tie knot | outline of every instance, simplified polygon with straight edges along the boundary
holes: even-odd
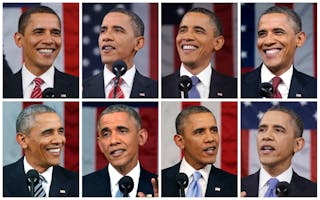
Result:
[[[273,178],[269,179],[268,183],[270,188],[274,189],[279,182],[280,181],[276,178]]]
[[[192,76],[191,78],[192,82],[192,86],[193,84],[194,86],[198,84],[200,81],[198,77],[196,76]]]
[[[276,76],[272,78],[272,84],[274,88],[277,88],[280,83],[282,82],[282,79],[280,77]]]
[[[202,177],[202,174],[200,172],[196,171],[193,173],[193,178],[196,182],[197,181]]]
[[[42,79],[38,77],[34,79],[35,85],[38,86],[39,86],[44,83],[43,79]]]

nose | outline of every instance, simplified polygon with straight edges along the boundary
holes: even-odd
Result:
[[[106,30],[102,33],[100,33],[100,37],[102,40],[103,41],[112,41],[113,40],[113,36],[110,30]]]
[[[110,145],[115,145],[119,144],[119,138],[117,133],[116,132],[112,132],[110,138]]]
[[[62,135],[57,132],[58,133],[54,134],[52,141],[53,144],[60,145],[64,145],[66,140],[65,135]]]
[[[274,136],[273,138],[273,131],[268,129],[268,130],[263,133],[262,136],[262,140],[267,141],[273,140]]]
[[[207,130],[205,134],[205,141],[206,143],[210,143],[214,141],[215,139],[215,137],[213,133],[209,130]]]
[[[54,43],[54,39],[50,32],[45,32],[45,34],[43,36],[42,42],[46,44],[53,44]]]
[[[275,38],[273,34],[272,33],[268,33],[264,39],[264,45],[269,46],[273,45],[275,42]]]
[[[193,33],[189,30],[187,30],[182,33],[178,33],[177,38],[181,40],[182,41],[188,41],[186,42],[191,41],[195,40],[194,39]]]

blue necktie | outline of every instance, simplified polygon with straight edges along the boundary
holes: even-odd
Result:
[[[193,178],[190,184],[186,194],[187,197],[202,197],[202,193],[201,188],[198,181],[199,181],[199,180],[202,176],[200,172],[196,171],[193,174]]]
[[[277,195],[275,193],[277,183],[279,182],[278,179],[274,178],[270,178],[272,179],[269,179],[268,184],[269,185],[268,189],[265,194],[264,197],[277,197]]]
[[[189,98],[200,98],[200,96],[199,92],[196,87],[196,86],[200,81],[198,77],[197,76],[193,76],[191,77],[192,83],[192,88],[189,90],[188,95],[189,93]]]
[[[39,177],[39,181],[37,185],[35,185],[34,190],[34,196],[37,197],[46,197],[46,194],[44,189],[42,185],[42,182],[46,180],[45,179],[44,177],[40,175]]]
[[[115,197],[123,197],[123,194],[120,190],[119,188],[115,195]]]

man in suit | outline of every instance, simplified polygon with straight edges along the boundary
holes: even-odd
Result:
[[[100,150],[105,156],[109,163],[106,167],[83,177],[83,197],[118,197],[123,196],[119,188],[119,182],[124,176],[128,176],[132,177],[134,184],[133,190],[129,194],[130,197],[141,196],[158,196],[158,192],[156,175],[149,172],[142,167],[138,159],[139,146],[144,145],[147,140],[148,136],[147,130],[141,127],[141,119],[137,112],[132,108],[123,104],[118,104],[107,107],[101,114],[98,123],[98,137],[97,139]]]
[[[23,50],[23,59],[24,63],[21,69],[15,74],[6,83],[4,86],[4,98],[42,98],[42,92],[48,88],[53,88],[54,97],[58,97],[77,98],[79,93],[79,85],[78,78],[68,74],[61,72],[53,66],[53,64],[61,48],[62,39],[61,38],[61,22],[59,17],[51,8],[44,6],[39,6],[35,7],[32,7],[22,14],[19,19],[18,32],[15,33],[14,38],[16,45]]]
[[[98,40],[99,44],[99,48],[101,56],[101,60],[104,65],[103,72],[91,77],[84,81],[83,88],[83,98],[113,98],[114,86],[116,82],[115,77],[117,76],[113,72],[113,65],[116,61],[121,60],[125,62],[127,66],[127,71],[121,76],[121,80],[118,87],[120,89],[117,93],[116,98],[156,98],[158,95],[158,87],[157,82],[140,74],[134,63],[134,58],[136,54],[144,45],[144,24],[140,17],[132,11],[119,8],[114,8],[105,15],[100,28],[100,32]]]
[[[212,112],[205,107],[201,106],[191,106],[184,109],[176,118],[176,128],[177,134],[174,136],[174,140],[177,146],[183,151],[184,155],[182,161],[175,165],[166,169],[162,170],[162,197],[179,197],[180,191],[176,179],[178,173],[184,173],[188,178],[188,184],[185,190],[186,197],[237,197],[237,176],[236,176],[214,166],[219,146],[219,133],[215,117]],[[199,179],[195,180],[198,174]],[[199,191],[196,194],[192,191]]]
[[[294,111],[282,106],[276,106],[269,109],[263,116],[259,124],[257,138],[257,149],[261,167],[257,172],[242,179],[241,184],[241,196],[256,197],[266,197],[277,196],[275,192],[278,183],[283,181],[289,183],[287,196],[304,197],[317,197],[317,184],[298,175],[292,168],[292,159],[295,153],[296,153],[303,149],[304,145],[303,130],[303,123],[301,119]]]
[[[246,98],[259,98],[263,97],[274,98],[317,98],[317,83],[316,78],[310,76],[298,71],[294,65],[293,65],[295,53],[297,48],[302,46],[306,39],[306,34],[302,31],[301,18],[295,11],[285,7],[269,7],[260,17],[258,27],[257,47],[263,62],[260,67],[253,71],[242,75],[241,84],[241,97]],[[268,87],[261,87],[260,85],[265,82],[270,83]]]
[[[179,56],[182,63],[179,71],[162,78],[162,97],[167,98],[181,98],[181,91],[179,88],[179,80],[181,76],[187,76],[195,80],[192,80],[193,88],[190,89],[188,97],[191,98],[233,98],[237,97],[237,80],[234,78],[228,77],[219,73],[215,70],[210,62],[213,53],[221,49],[224,44],[224,38],[222,34],[222,28],[220,20],[213,12],[204,8],[193,8],[184,15],[180,24],[178,33],[176,39],[176,45]],[[193,95],[193,90],[196,91],[196,95]]]
[[[35,190],[35,194],[41,194],[46,197],[67,197],[65,196],[75,197],[79,196],[78,174],[59,166],[61,154],[65,145],[66,139],[64,133],[64,128],[60,119],[56,111],[46,105],[38,104],[34,104],[24,109],[19,115],[16,122],[16,140],[23,150],[24,156],[16,162],[3,167],[3,197],[30,197],[32,193],[30,190],[30,184],[27,178],[27,174],[29,170],[36,170],[42,178],[40,183],[41,187],[37,190]]]

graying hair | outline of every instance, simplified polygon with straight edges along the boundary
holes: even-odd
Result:
[[[29,134],[29,132],[33,125],[35,121],[35,117],[37,114],[48,113],[57,113],[55,110],[45,105],[41,104],[34,104],[30,106],[29,106],[21,111],[17,118],[16,123],[16,133],[23,132],[27,134]]]
[[[135,119],[138,129],[139,130],[140,130],[142,125],[141,124],[141,119],[138,113],[131,107],[127,105],[123,104],[117,104],[109,106],[100,114],[99,119],[99,124],[101,119],[103,115],[108,114],[119,112],[123,112],[127,113],[127,114]]]

